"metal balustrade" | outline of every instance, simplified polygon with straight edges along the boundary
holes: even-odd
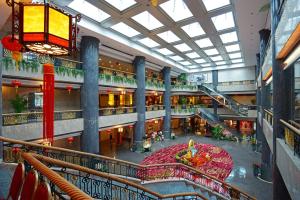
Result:
[[[24,124],[42,122],[43,120],[43,112],[28,112],[24,113],[7,113],[2,115],[2,120],[3,126],[7,126]],[[73,119],[82,118],[82,110],[67,110],[63,111],[55,111],[54,114],[54,119],[55,121],[62,120],[68,120]]]
[[[164,110],[165,108],[165,106],[163,105],[149,105],[151,106],[146,106],[146,111],[153,111]]]
[[[115,115],[124,114],[135,113],[136,111],[136,107],[118,107],[114,108],[100,108],[99,111],[99,116],[104,116]]]
[[[264,119],[267,120],[268,123],[272,126],[273,126],[273,113],[270,111],[265,109],[264,112]]]
[[[290,120],[291,121],[287,122],[281,119],[280,121],[284,129],[284,139],[286,144],[293,150],[294,154],[300,158],[300,132],[299,127],[300,129],[300,124],[299,124],[295,122]]]
[[[200,187],[211,195],[216,195],[218,199],[256,199],[232,186],[209,175],[203,173],[189,166],[179,163],[170,163],[151,165],[146,165],[146,166],[107,157],[99,155],[82,152],[55,147],[43,146],[43,145],[0,137],[0,141],[5,142],[3,156],[5,162],[23,162],[22,152],[27,152],[34,153],[56,159],[62,161],[78,165],[100,172],[108,174],[111,178],[115,175],[137,181],[145,182],[146,181],[156,181],[165,180],[174,181],[183,180],[192,182]],[[183,195],[178,195],[176,196],[169,196],[170,199],[185,199]],[[89,178],[93,178],[90,173],[86,174],[86,183],[90,182]],[[76,180],[80,177],[68,174],[68,176]],[[202,198],[197,198],[191,194],[187,195],[185,193],[185,197],[190,196],[194,199],[200,199]],[[103,181],[107,182],[107,186],[112,186],[108,180]],[[70,172],[64,168],[63,169],[64,174]],[[161,198],[154,198],[157,199],[163,199],[166,197],[162,196]],[[41,159],[45,162],[46,157]],[[101,186],[97,189],[103,189]],[[101,185],[100,182],[95,182]],[[123,189],[128,187],[124,186]]]

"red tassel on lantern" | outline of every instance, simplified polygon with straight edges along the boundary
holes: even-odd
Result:
[[[19,51],[21,51],[23,47],[19,42],[19,40],[15,38],[13,40],[12,37],[13,36],[9,35],[4,37],[3,37],[1,41],[1,44],[2,42],[4,48],[14,52],[15,51],[21,52]]]
[[[46,143],[52,144],[53,143],[54,133],[54,66],[51,64],[44,64],[44,70],[43,91],[43,139],[44,139]]]
[[[16,93],[18,93],[18,88],[23,84],[18,80],[12,80],[11,82],[12,86],[14,86],[16,90]]]
[[[71,144],[73,143],[74,139],[74,137],[68,137],[67,140],[68,143]]]
[[[73,87],[69,85],[69,86],[66,87],[69,94],[70,94],[72,89],[73,89]]]

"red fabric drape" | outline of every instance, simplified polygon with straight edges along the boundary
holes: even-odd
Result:
[[[44,70],[43,91],[43,139],[50,143],[51,144],[53,143],[54,133],[54,66],[51,64],[44,64]]]

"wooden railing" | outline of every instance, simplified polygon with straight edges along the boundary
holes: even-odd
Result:
[[[287,122],[281,119],[280,121],[283,126],[284,130],[284,139],[286,144],[293,150],[295,156],[296,154],[299,158],[300,156],[300,132],[299,128],[300,126],[299,124],[295,122],[290,120],[291,121]]]
[[[94,199],[92,198],[88,195],[69,182],[57,173],[52,170],[38,160],[32,155],[29,153],[22,153],[22,158],[26,161],[27,169],[34,168],[38,172],[41,179],[47,179],[51,184],[51,191],[54,195],[54,199],[64,199],[67,197],[76,200],[90,200]],[[59,194],[63,192],[64,194],[64,198],[62,198],[61,194]]]
[[[181,180],[191,181],[207,191],[211,194],[217,195],[222,199],[255,199],[246,193],[241,191],[237,188],[228,184],[228,183],[221,181],[214,177],[206,174],[200,171],[180,163],[174,163],[158,165],[140,165],[126,161],[111,158],[99,155],[77,151],[56,147],[51,147],[33,143],[0,137],[0,141],[6,142],[5,143],[3,154],[4,161],[9,162],[16,162],[23,158],[20,157],[20,152],[24,151],[27,152],[34,152],[46,156],[82,166],[99,171],[124,177],[140,181],[156,181],[156,182],[164,180],[176,181]],[[155,176],[153,176],[153,171],[160,172]]]
[[[264,109],[264,119],[266,119],[268,123],[272,126],[273,126],[273,113],[271,111]]]
[[[22,153],[22,157],[28,160],[38,160],[51,167],[63,178],[79,188],[82,191],[88,194],[93,198],[100,199],[135,199],[134,196],[142,198],[135,198],[138,199],[170,199],[168,198],[177,199],[184,199],[184,197],[189,197],[192,199],[198,200],[199,199],[206,200],[206,198],[199,194],[194,192],[186,193],[180,193],[169,195],[163,195],[152,191],[146,188],[141,185],[110,174],[105,173],[94,170],[89,168],[55,159],[40,155],[36,154],[28,153]]]

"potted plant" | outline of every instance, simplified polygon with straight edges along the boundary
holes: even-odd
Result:
[[[16,113],[20,113],[24,111],[26,109],[27,101],[24,97],[22,97],[17,94],[15,98],[15,99],[10,100],[10,102],[13,108],[14,108],[14,112]]]

